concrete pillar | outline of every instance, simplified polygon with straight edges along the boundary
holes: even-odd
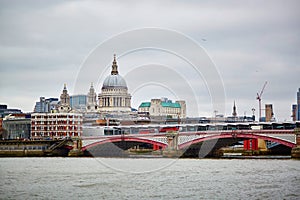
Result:
[[[182,151],[178,149],[178,136],[179,138],[178,132],[168,132],[170,133],[166,133],[167,140],[168,146],[164,149],[163,154],[163,156],[168,157],[180,157],[183,153]]]
[[[73,142],[73,149],[69,151],[68,156],[72,157],[76,156],[74,157],[78,156],[82,156],[83,154],[82,149],[81,151],[82,145],[82,140],[80,139],[74,139]]]
[[[258,139],[258,148],[259,150],[263,150],[266,151],[267,150],[266,141],[262,140],[263,139]]]
[[[296,139],[296,145],[299,146],[300,146],[300,129],[296,130],[295,129]]]
[[[168,146],[167,148],[170,150],[178,150],[178,133],[174,132],[170,132],[172,133],[167,133],[166,138],[167,136],[167,140]]]

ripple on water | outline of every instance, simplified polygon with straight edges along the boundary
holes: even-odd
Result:
[[[300,199],[300,188],[299,184],[300,180],[300,161],[296,162],[292,160],[225,160],[195,159],[180,159],[168,167],[150,172],[136,174],[117,171],[106,167],[93,159],[83,158],[70,159],[66,158],[39,158],[21,159],[23,158],[10,159],[2,158],[0,163],[1,171],[1,183],[0,187],[1,199],[70,199],[74,198],[87,199],[191,199],[296,199]],[[138,159],[133,160],[127,159],[111,159],[111,163],[117,163],[129,168],[130,171],[131,164],[147,165],[151,162],[157,162],[154,165],[162,162],[155,159],[148,160]]]

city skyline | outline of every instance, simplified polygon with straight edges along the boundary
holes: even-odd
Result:
[[[256,98],[256,93],[260,92],[265,81],[269,81],[262,97],[262,108],[266,104],[273,104],[273,108],[276,119],[281,121],[290,120],[292,105],[296,103],[296,94],[300,85],[299,79],[300,69],[298,65],[300,58],[299,46],[300,40],[298,36],[300,32],[299,24],[298,1],[283,1],[261,2],[257,1],[243,2],[232,1],[224,3],[214,3],[194,2],[188,3],[167,1],[163,2],[154,1],[153,3],[139,2],[133,7],[121,1],[105,2],[90,1],[48,2],[38,3],[34,1],[0,2],[0,23],[3,28],[0,32],[0,104],[7,104],[12,108],[19,108],[26,112],[33,112],[34,104],[41,96],[58,98],[65,82],[70,94],[75,96],[74,89],[77,76],[84,62],[97,46],[112,37],[126,31],[148,27],[154,27],[177,31],[193,39],[204,49],[215,65],[224,84],[226,99],[226,112],[219,114],[231,115],[234,100],[235,101],[238,115],[252,115],[252,108],[256,109],[255,113],[258,118],[258,102]],[[137,108],[141,102],[157,97],[167,97],[171,99],[190,99],[190,93],[184,93],[186,88],[177,82],[184,71],[177,66],[189,67],[177,57],[166,52],[160,52],[152,50],[145,50],[125,55],[117,55],[120,74],[127,80],[129,92],[132,96],[132,107]],[[199,81],[196,96],[201,103],[198,112],[194,112],[195,104],[187,102],[187,116],[212,116],[214,111],[211,106],[210,94],[205,85],[205,77],[197,79],[188,73],[184,76],[190,78],[190,82]],[[109,74],[113,54],[105,58],[109,62],[97,63],[103,74],[97,74],[98,80],[86,80],[86,89],[79,93],[87,94],[91,82],[95,82],[95,89],[98,95],[105,76]],[[147,85],[137,89],[136,84],[149,77],[157,77],[157,71],[165,82],[161,85]],[[178,70],[170,76],[170,68]],[[156,13],[156,8],[161,9],[161,13]],[[174,88],[169,91],[165,88]]]

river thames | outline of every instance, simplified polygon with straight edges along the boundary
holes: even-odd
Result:
[[[0,189],[1,199],[135,199],[233,199],[300,199],[300,161],[288,159],[249,159],[245,160],[237,159],[173,159],[151,158],[68,158],[54,157],[56,158],[0,158],[0,164],[1,184]]]

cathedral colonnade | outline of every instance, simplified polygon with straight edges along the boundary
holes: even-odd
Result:
[[[132,106],[130,104],[130,98],[122,97],[100,97],[99,103],[100,105],[100,107],[128,107]]]

